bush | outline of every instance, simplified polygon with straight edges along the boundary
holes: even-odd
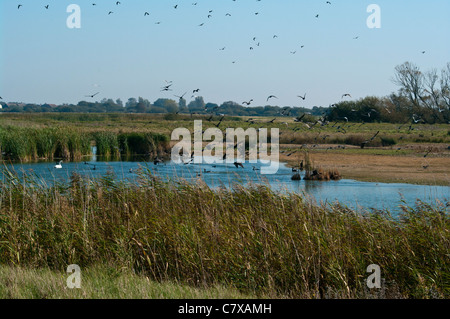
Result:
[[[390,137],[381,137],[381,142],[382,146],[389,146],[396,145],[397,143],[395,139]]]

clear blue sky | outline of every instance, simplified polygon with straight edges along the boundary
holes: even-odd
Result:
[[[109,98],[126,100],[130,97],[144,97],[152,102],[161,97],[172,98],[185,92],[189,103],[193,89],[200,88],[205,101],[219,104],[231,100],[241,103],[250,99],[254,100],[253,105],[267,105],[266,98],[273,94],[279,98],[268,101],[273,105],[286,106],[327,106],[340,100],[343,93],[350,93],[354,99],[369,95],[384,96],[398,89],[391,81],[395,66],[409,60],[425,70],[432,68],[441,69],[450,59],[449,20],[450,0],[421,1],[413,0],[331,0],[331,6],[324,1],[278,0],[120,0],[121,4],[116,6],[115,0],[0,0],[0,94],[4,101],[47,103],[78,103],[86,94],[100,93],[95,99]],[[67,7],[71,2],[81,6],[81,29],[70,29],[66,27]],[[369,15],[365,10],[372,2],[381,6],[381,29],[369,29],[365,23]],[[165,80],[173,81],[172,92],[160,92]],[[305,93],[307,97],[305,102],[296,97]]]

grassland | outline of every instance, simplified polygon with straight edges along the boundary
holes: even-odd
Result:
[[[0,299],[241,299],[254,298],[253,296],[245,295],[236,290],[218,286],[205,289],[197,288],[172,282],[161,282],[151,281],[147,276],[140,276],[127,269],[118,269],[114,267],[102,265],[82,270],[80,289],[68,289],[67,284],[68,273],[46,269],[37,269],[16,267],[0,266]]]
[[[13,273],[21,269],[44,270],[62,273],[69,264],[78,264],[82,269],[101,268],[106,264],[118,272],[131,273],[158,283],[170,283],[208,290],[223,287],[247,296],[262,298],[362,298],[367,296],[366,269],[369,264],[379,264],[385,283],[383,293],[386,298],[449,298],[450,289],[450,244],[448,202],[433,208],[423,202],[412,208],[405,207],[400,216],[393,217],[386,212],[358,214],[338,205],[331,207],[317,207],[298,194],[277,194],[264,186],[244,187],[236,185],[234,189],[212,190],[202,184],[164,182],[142,169],[138,185],[125,184],[108,175],[91,181],[75,175],[68,184],[48,188],[31,177],[22,182],[14,175],[9,175],[0,186],[0,263]],[[100,281],[95,289],[103,289]]]

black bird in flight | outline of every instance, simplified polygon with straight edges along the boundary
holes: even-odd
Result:
[[[247,102],[245,101],[241,104],[250,105],[253,100],[253,99],[252,99]]]
[[[108,15],[112,14],[114,12],[110,11],[109,11]]]
[[[167,84],[169,85],[164,86],[161,91],[170,91],[171,89],[169,88],[173,85],[171,84]]]
[[[301,98],[303,100],[307,99],[306,98],[306,92],[303,96],[297,95],[297,97]]]
[[[351,98],[351,95],[347,93],[345,94],[343,94],[342,97],[343,98],[347,96]]]
[[[122,4],[120,2],[120,1],[116,1],[116,5]]]
[[[219,127],[223,120],[225,116],[223,116],[220,120],[218,124],[216,124],[216,127]]]
[[[22,5],[20,4],[19,4],[18,7],[19,10]]]
[[[424,156],[425,159],[429,154],[430,154],[432,150],[430,148]]]
[[[47,9],[49,8],[49,5],[47,5],[43,6]]]
[[[244,168],[243,164],[239,162],[234,162],[235,167],[237,168],[242,167],[240,168]]]
[[[144,15],[145,16],[149,15],[149,13],[147,12],[145,12]]]
[[[303,114],[303,115],[294,119],[295,122],[300,122],[306,115],[306,113]]]
[[[201,90],[200,89],[197,89],[193,90],[193,93],[197,93]]]
[[[266,102],[267,101],[272,98],[278,98],[276,97],[277,96],[271,95],[267,98]]]
[[[188,93],[186,91],[184,94],[180,96],[174,95],[174,96],[179,98],[180,100],[184,98],[183,97]]]
[[[89,97],[93,98],[94,97],[98,94],[100,93],[98,92],[92,95],[87,95],[84,97]]]

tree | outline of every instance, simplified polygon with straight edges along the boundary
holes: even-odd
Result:
[[[117,104],[115,105],[119,105],[117,106],[123,107],[123,103],[121,99],[119,98],[118,98],[115,103]]]
[[[169,112],[167,113],[176,113],[178,110],[178,103],[172,99],[160,98],[153,103],[153,107],[155,108],[156,107],[165,111],[163,113]]]
[[[178,108],[180,112],[187,112],[189,111],[187,107],[187,104],[186,99],[182,98],[179,98],[178,104]]]
[[[135,98],[129,98],[125,106],[127,108],[135,108],[138,102]]]
[[[203,97],[199,96],[197,97],[196,97],[194,101],[192,101],[188,104],[188,108],[190,112],[204,112],[205,110],[205,103]]]
[[[408,97],[413,106],[420,107],[420,98],[424,91],[424,85],[423,87],[424,78],[423,74],[417,66],[410,62],[406,62],[395,68],[396,73],[393,82],[400,86],[400,91]]]

